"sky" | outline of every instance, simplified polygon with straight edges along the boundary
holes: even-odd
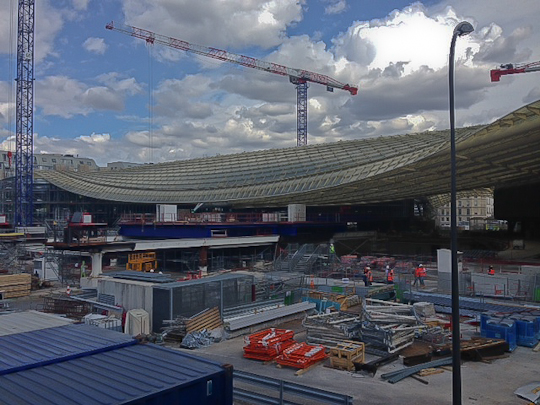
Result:
[[[104,27],[112,21],[116,27],[133,26],[178,39],[332,77],[338,81],[359,88],[357,96],[340,89],[328,92],[323,84],[311,83],[308,89],[308,145],[449,128],[448,57],[453,28],[461,21],[469,21],[476,31],[457,40],[455,70],[456,127],[487,124],[531,102],[540,99],[540,72],[503,76],[498,84],[490,81],[489,71],[501,64],[540,61],[540,34],[537,20],[540,13],[539,0],[457,0],[412,2],[403,0],[37,0],[35,7],[34,153],[61,153],[93,158],[100,167],[112,162],[155,163],[267,149],[295,147],[297,138],[296,91],[288,78],[160,45],[148,45],[144,41]],[[0,0],[0,149],[15,151],[15,104],[17,0]]]

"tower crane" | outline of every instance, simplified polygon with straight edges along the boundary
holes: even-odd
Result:
[[[33,105],[34,71],[34,34],[35,4],[34,0],[18,0],[17,66],[16,89],[16,135],[15,176],[15,198],[14,221],[16,225],[25,226],[33,224]]]
[[[307,145],[307,92],[308,82],[316,83],[328,86],[327,90],[332,92],[334,88],[349,91],[351,95],[356,95],[358,91],[357,87],[342,83],[328,76],[306,70],[287,67],[279,64],[263,61],[252,57],[236,54],[220,49],[193,44],[186,41],[165,36],[143,29],[127,25],[120,27],[114,26],[113,22],[106,25],[106,29],[117,31],[131,36],[145,40],[148,44],[158,43],[170,47],[189,52],[259,70],[284,76],[288,76],[291,83],[295,85],[297,90],[297,146],[302,146]]]
[[[537,62],[528,63],[522,64],[502,64],[498,69],[494,69],[490,71],[491,81],[496,82],[500,81],[500,76],[518,73],[524,73],[529,72],[540,71],[540,61]]]

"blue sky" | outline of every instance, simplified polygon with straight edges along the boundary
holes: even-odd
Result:
[[[456,116],[458,126],[486,124],[540,97],[540,73],[505,76],[498,84],[490,83],[488,71],[499,64],[540,61],[540,44],[537,25],[540,3],[536,0],[515,0],[510,7],[507,0],[470,0],[412,2],[399,0],[205,0],[40,0],[36,2],[34,143],[36,153],[68,153],[93,158],[100,166],[112,161],[160,162],[296,145],[296,91],[286,78],[159,46],[149,47],[142,40],[105,29],[105,23],[128,24],[201,45],[223,49],[296,68],[318,72],[360,88],[357,97],[339,89],[329,94],[322,85],[311,84],[308,93],[308,144],[382,136],[448,128],[447,58],[452,29],[462,19],[472,23],[476,32],[458,40],[456,51]],[[16,49],[17,0],[4,0],[0,13],[0,140],[3,150],[14,149]]]

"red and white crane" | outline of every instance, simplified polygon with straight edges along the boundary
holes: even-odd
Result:
[[[500,81],[500,77],[504,75],[540,71],[540,61],[536,62],[521,64],[502,64],[498,69],[494,69],[490,71],[491,81],[494,82]]]
[[[287,67],[279,64],[263,61],[252,57],[236,54],[220,49],[193,44],[185,41],[165,36],[143,29],[131,26],[116,27],[112,22],[106,25],[106,29],[117,31],[138,38],[143,39],[149,44],[158,43],[162,45],[220,60],[263,71],[289,77],[290,82],[296,86],[297,92],[297,146],[302,146],[307,145],[307,92],[308,82],[317,83],[327,86],[327,90],[332,92],[334,88],[349,91],[351,95],[356,95],[358,91],[357,87],[342,83],[328,76],[306,70]]]

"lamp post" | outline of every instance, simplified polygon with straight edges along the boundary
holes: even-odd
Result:
[[[454,55],[455,45],[457,37],[466,35],[474,31],[473,25],[465,21],[459,23],[454,29],[451,42],[449,58],[449,98],[450,120],[451,150],[451,283],[452,319],[452,404],[457,405],[462,405],[461,381],[460,346],[459,285],[459,281],[457,251],[457,225],[456,208],[457,202],[456,173],[456,157],[454,95]]]

